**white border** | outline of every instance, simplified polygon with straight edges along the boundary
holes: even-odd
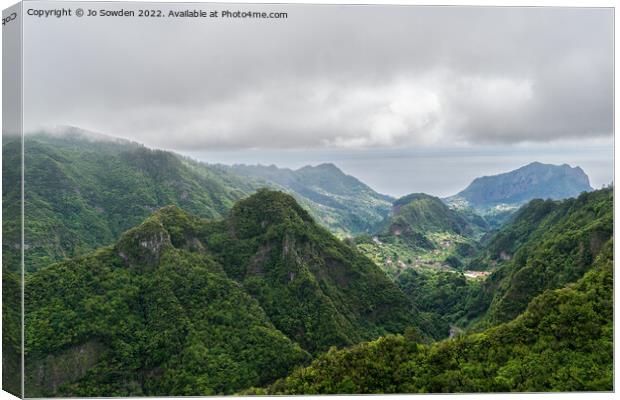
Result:
[[[540,0],[536,1],[512,0],[501,1],[495,0],[475,0],[471,1],[463,0],[377,0],[373,1],[363,0],[323,0],[303,1],[299,0],[279,1],[265,1],[266,3],[315,4],[367,4],[390,5],[440,5],[483,6],[549,6],[572,7],[616,7],[616,1],[610,0]],[[517,399],[523,398],[527,400],[544,399],[583,399],[594,400],[616,398],[614,393],[562,393],[528,394],[519,393],[517,394],[462,394],[398,395],[382,395],[372,396],[372,398],[384,400],[393,399],[413,399],[434,397],[448,400],[453,399],[463,400],[486,399]],[[618,323],[615,319],[614,334],[614,361],[619,360]],[[620,377],[617,371],[617,363],[614,365],[614,388],[620,388]],[[0,0],[0,8],[4,9],[18,2],[14,0]],[[15,397],[5,392],[0,391],[0,400],[16,399]],[[215,3],[261,3],[259,2],[221,0]],[[614,312],[619,309],[619,303],[614,284]],[[344,400],[359,399],[361,396],[351,396],[343,395],[336,398]],[[321,399],[334,396],[303,396],[304,399]],[[618,176],[620,169],[614,157],[614,176]],[[616,241],[614,252],[614,260],[618,259],[619,249]],[[614,100],[614,123],[619,111]],[[299,396],[280,396],[284,399],[299,399]],[[619,207],[617,202],[614,202],[614,215],[616,215]],[[168,3],[182,3],[188,1],[176,0],[169,0]],[[615,31],[614,44],[618,43],[619,33]],[[616,98],[617,92],[614,79],[614,99]],[[146,399],[168,399],[164,398],[150,397]],[[619,70],[616,62],[615,67],[615,74]],[[614,217],[614,233],[617,222]],[[83,2],[94,2],[97,0],[86,0]],[[150,2],[142,0],[135,0],[135,2]],[[0,153],[0,165],[3,158]],[[614,144],[614,155],[616,148]]]

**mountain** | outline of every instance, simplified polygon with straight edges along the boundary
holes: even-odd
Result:
[[[409,331],[403,336],[388,336],[344,350],[332,350],[313,361],[310,366],[296,370],[289,376],[264,389],[250,389],[246,394],[277,394],[412,393],[483,392],[613,391],[613,245],[609,241],[601,250],[594,263],[592,269],[575,283],[560,289],[546,291],[532,300],[526,310],[514,320],[489,329],[481,333],[466,335],[427,345],[420,344],[416,331]]]
[[[55,132],[26,136],[25,317],[26,397],[73,396],[77,397],[257,394],[486,391],[612,390],[613,188],[582,192],[573,198],[520,200],[506,192],[500,203],[472,203],[463,198],[441,199],[418,192],[395,200],[377,193],[331,164],[290,170],[273,167],[206,165],[176,154],[66,127]],[[3,383],[18,393],[21,338],[19,308],[22,286],[18,272],[21,252],[19,169],[3,170]],[[4,165],[18,165],[19,142],[3,142]],[[524,183],[504,186],[506,191],[541,186],[542,173]]]
[[[194,234],[190,229],[195,221],[175,207],[168,207],[151,216],[141,225],[125,233],[118,243],[82,258],[55,264],[29,275],[26,286],[27,313],[26,318],[27,396],[67,396],[190,395],[228,393],[258,382],[266,383],[308,359],[309,355],[274,327],[258,303],[236,282],[227,277],[221,266],[204,250],[200,239],[188,236],[185,242],[177,235]]]
[[[476,178],[467,188],[446,200],[454,205],[469,206],[475,209],[486,209],[519,206],[533,199],[563,199],[578,196],[581,192],[594,190],[589,183],[588,177],[580,167],[571,167],[567,164],[555,165],[534,162],[515,170],[501,174]]]
[[[132,142],[95,137],[78,130],[71,130],[65,135],[34,135],[25,137],[24,150],[28,166],[25,170],[25,221],[26,267],[28,271],[33,271],[56,261],[85,254],[100,246],[111,244],[122,232],[139,223],[155,210],[165,205],[174,204],[200,216],[210,218],[222,218],[236,201],[255,191],[259,185],[224,171],[219,171],[169,152],[149,149]],[[3,143],[3,153],[7,163],[19,163],[19,141]],[[3,195],[4,201],[9,201],[19,195],[19,186],[14,185]],[[2,251],[8,256],[15,243],[5,240]]]
[[[466,300],[474,296],[479,288],[478,279],[470,279],[462,273],[462,269],[478,251],[477,239],[490,228],[483,218],[473,213],[464,213],[463,210],[450,208],[439,198],[421,193],[415,193],[402,197],[394,202],[390,216],[384,222],[380,231],[372,238],[357,238],[357,247],[384,269],[422,313],[432,320],[438,337],[447,337],[450,333],[450,326],[457,323],[467,313]]]
[[[592,266],[600,251],[613,237],[613,188],[608,188],[582,194],[578,197],[564,200],[533,200],[524,206],[501,228],[478,243],[458,242],[459,236],[442,233],[443,241],[450,237],[454,244],[432,250],[411,252],[410,247],[394,244],[396,239],[380,235],[376,241],[357,243],[360,250],[369,254],[387,255],[391,261],[384,268],[419,310],[433,320],[437,331],[446,336],[452,331],[464,328],[477,330],[512,320],[524,311],[531,299],[547,290],[560,288],[581,278]],[[425,229],[432,232],[433,226],[425,225]],[[397,259],[401,268],[389,267],[395,265]],[[445,230],[451,225],[439,224]],[[413,262],[405,261],[408,256]]]
[[[262,189],[254,195],[237,203],[226,220],[213,225],[213,230],[206,243],[226,270],[227,274],[242,283],[251,295],[259,301],[276,326],[283,332],[301,344],[303,348],[314,354],[327,350],[331,345],[344,346],[388,332],[402,331],[409,325],[423,323],[410,303],[398,288],[371,261],[315,223],[309,213],[299,206],[292,196]]]
[[[389,212],[393,198],[378,193],[354,177],[345,174],[333,164],[327,163],[314,166],[307,166],[294,170],[274,166],[248,165],[237,165],[222,168],[231,170],[238,175],[261,179],[284,189],[295,197],[301,204],[306,205],[316,219],[331,230],[343,236],[352,236],[364,233],[372,233]]]
[[[392,332],[401,332],[410,326],[424,326],[424,322],[404,295],[372,262],[316,224],[307,212],[290,196],[280,192],[260,190],[255,194],[236,203],[226,219],[213,222],[190,215],[175,206],[164,207],[147,218],[142,224],[123,233],[119,241],[86,256],[54,264],[26,275],[26,326],[27,396],[202,395],[232,393],[249,387],[266,385],[310,360],[310,354],[318,354],[333,346],[348,346]]]
[[[484,322],[482,326],[509,321],[522,312],[533,297],[549,289],[560,288],[579,279],[592,268],[598,255],[613,238],[613,188],[607,188],[582,194],[578,197],[561,201],[547,200],[534,200],[519,210],[511,220],[484,245],[480,253],[468,266],[472,269],[492,269],[493,273],[486,279],[476,302],[470,306],[470,318],[479,318],[481,314]]]
[[[346,175],[331,164],[302,168],[296,171],[254,167],[227,167],[204,164],[168,151],[153,150],[136,143],[70,127],[63,128],[26,136],[23,150],[29,166],[25,169],[26,211],[25,242],[27,271],[32,271],[64,258],[84,255],[101,246],[111,244],[122,232],[139,223],[153,211],[165,205],[174,204],[187,211],[202,217],[214,219],[223,218],[237,200],[248,196],[262,187],[289,191],[322,224],[341,236],[371,229],[389,210],[389,197],[378,194],[355,178]],[[19,218],[7,218],[4,225],[3,255],[17,267],[13,249],[20,245]],[[7,205],[6,214],[19,215],[19,185],[11,184],[18,177],[13,177],[9,168],[5,168],[3,200]],[[4,165],[19,165],[20,149],[19,139],[3,143]],[[250,174],[245,169],[276,170],[278,178],[267,180],[258,174]],[[289,184],[283,177],[288,172],[295,176]]]
[[[461,210],[449,208],[440,198],[421,193],[414,193],[396,200],[393,204],[390,214],[381,225],[374,237],[357,237],[356,242],[360,250],[384,268],[391,276],[398,276],[403,271],[412,267],[446,268],[461,267],[464,259],[476,254],[476,239],[489,229],[484,219],[474,214],[465,214]]]
[[[412,231],[423,232],[448,232],[460,235],[469,235],[473,234],[473,230],[469,223],[458,212],[447,207],[439,198],[421,193],[415,193],[400,198],[393,203],[392,212],[388,221],[388,227],[383,232],[398,236]]]

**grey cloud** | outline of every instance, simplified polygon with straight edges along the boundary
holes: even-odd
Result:
[[[207,9],[267,9],[289,12],[289,19],[276,21],[246,20],[138,20],[116,19],[26,20],[25,118],[29,126],[68,124],[127,137],[155,146],[183,150],[248,147],[385,147],[431,145],[442,143],[480,144],[604,137],[612,135],[613,97],[613,14],[612,9],[341,6],[271,5],[210,5]],[[175,9],[194,7],[178,4]]]

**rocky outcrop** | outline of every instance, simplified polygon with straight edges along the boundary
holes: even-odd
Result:
[[[98,361],[104,348],[97,342],[93,340],[69,348],[57,354],[51,354],[41,359],[31,360],[26,361],[33,364],[27,370],[28,374],[27,379],[29,392],[25,394],[29,397],[47,396],[51,393],[56,393],[60,385],[72,382],[83,378],[89,369],[93,367]]]
[[[170,236],[160,221],[155,218],[150,218],[140,226],[130,230],[123,235],[117,246],[118,255],[122,258],[129,264],[134,264],[147,265],[156,263],[159,259],[163,251],[167,246],[171,246],[171,241]]]

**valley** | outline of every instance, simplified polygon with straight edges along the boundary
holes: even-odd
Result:
[[[25,138],[25,152],[32,166],[25,171],[26,353],[26,387],[28,396],[141,396],[249,394],[387,393],[496,391],[611,390],[612,341],[613,187],[593,190],[581,168],[533,163],[509,173],[477,179],[459,194],[444,199],[423,193],[412,193],[397,199],[381,194],[329,163],[292,170],[274,166],[205,164],[167,151],[150,149],[137,143],[98,136],[76,129],[61,135],[38,134]],[[4,186],[3,288],[7,296],[20,288],[12,279],[19,266],[18,211],[10,206],[20,194]],[[17,143],[2,143],[5,162],[15,161]],[[3,312],[5,327],[14,324],[14,314]],[[14,340],[18,330],[4,330]]]
[[[377,265],[381,266],[388,275],[397,276],[404,270],[409,268],[420,269],[427,269],[449,271],[456,271],[463,266],[459,253],[460,249],[473,247],[476,243],[465,237],[447,232],[429,233],[427,239],[432,248],[415,248],[402,241],[382,241],[379,236],[370,236],[357,237],[355,240],[358,250],[374,261]]]

